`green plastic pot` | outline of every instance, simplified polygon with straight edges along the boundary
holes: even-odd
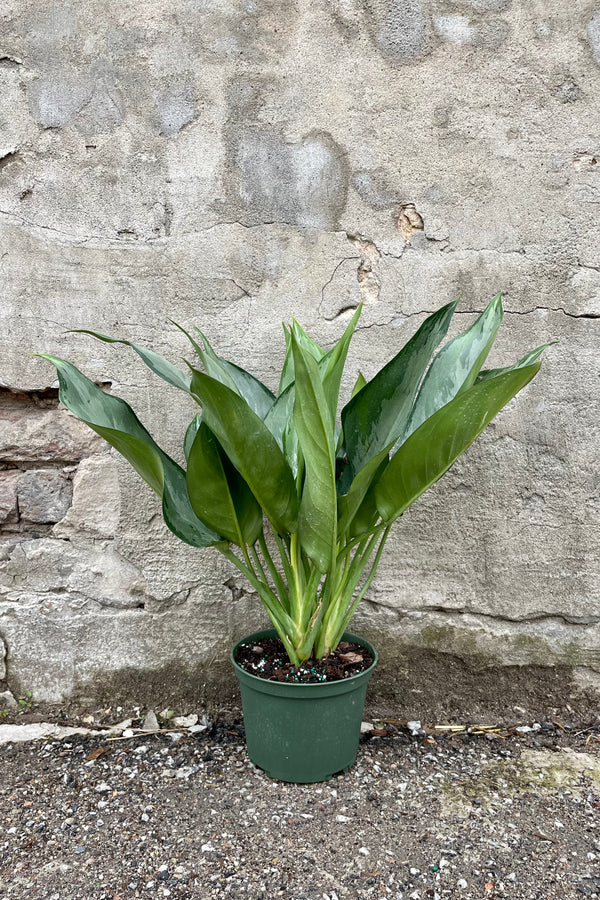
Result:
[[[248,755],[253,763],[273,778],[288,782],[307,783],[323,781],[350,767],[356,760],[367,686],[377,662],[377,653],[368,641],[349,632],[344,633],[342,640],[356,643],[370,650],[374,661],[368,670],[341,681],[310,684],[301,684],[269,681],[248,673],[235,662],[235,655],[240,643],[256,643],[265,638],[278,638],[275,629],[254,632],[237,643],[230,654],[240,684]]]

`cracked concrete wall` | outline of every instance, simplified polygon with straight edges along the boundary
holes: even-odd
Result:
[[[64,330],[83,327],[137,340],[176,360],[187,352],[185,338],[166,320],[201,326],[219,349],[274,385],[283,353],[280,322],[295,316],[326,345],[337,339],[360,298],[366,303],[348,367],[371,376],[415,330],[426,313],[463,294],[456,327],[465,325],[501,289],[507,312],[494,360],[501,365],[546,340],[561,339],[547,354],[542,375],[506,410],[462,460],[400,522],[356,625],[381,646],[388,689],[401,684],[417,710],[431,658],[463,666],[455,684],[459,705],[468,710],[467,673],[531,671],[544,695],[544,673],[567,672],[559,688],[600,692],[600,624],[598,406],[600,391],[600,141],[600,6],[596,0],[520,4],[512,0],[336,0],[332,3],[148,0],[143,11],[132,2],[4,0],[0,41],[0,250],[2,333],[0,420],[0,657],[0,690],[32,691],[39,701],[89,700],[105,695],[138,699],[144,682],[158,695],[176,691],[217,696],[230,641],[264,619],[255,598],[213,551],[199,553],[177,542],[162,523],[156,500],[122,461],[58,405],[52,371],[29,353],[42,349],[69,358],[91,377],[128,400],[166,449],[176,454],[193,405],[155,381],[134,356]],[[443,699],[449,683],[435,675],[429,691]]]

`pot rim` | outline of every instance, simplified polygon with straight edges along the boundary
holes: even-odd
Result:
[[[316,691],[343,685],[351,685],[366,677],[370,678],[378,662],[378,654],[373,645],[365,638],[348,631],[344,632],[341,639],[359,643],[369,649],[373,657],[371,665],[365,670],[347,678],[334,681],[317,682],[309,683],[279,682],[259,677],[247,671],[235,661],[235,652],[240,645],[249,641],[266,637],[273,637],[278,638],[275,628],[266,628],[251,633],[238,640],[233,646],[230,652],[230,659],[237,676],[254,683],[257,688],[267,686],[299,691],[306,695],[307,691]]]

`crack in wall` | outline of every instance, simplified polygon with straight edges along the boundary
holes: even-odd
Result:
[[[0,68],[11,69],[18,69],[23,65],[23,61],[19,58],[6,53],[2,53],[4,54],[0,54]]]
[[[546,613],[542,611],[531,613],[521,618],[515,618],[500,614],[492,613],[486,613],[480,610],[474,610],[468,607],[448,607],[437,605],[400,609],[374,598],[370,597],[367,602],[379,607],[383,607],[388,611],[397,615],[400,619],[409,617],[413,615],[426,615],[430,613],[441,614],[453,619],[462,618],[466,616],[478,619],[514,625],[530,625],[543,623],[551,625],[555,624],[575,628],[585,628],[600,624],[600,616],[572,616],[565,613]]]
[[[346,262],[356,260],[358,255],[348,257],[344,257],[337,262],[330,277],[321,288],[321,300],[319,306],[319,313],[329,321],[335,321],[341,315],[349,309],[356,309],[359,302],[352,302],[344,304],[331,316],[325,314],[324,308],[326,303],[325,292],[328,287],[333,281],[337,272]]]
[[[0,156],[0,171],[1,171],[13,162],[17,160],[20,152],[16,149],[8,151]]]

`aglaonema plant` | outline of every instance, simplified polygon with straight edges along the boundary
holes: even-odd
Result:
[[[442,476],[499,412],[537,373],[545,345],[536,348],[513,365],[499,369],[482,369],[503,318],[501,298],[497,295],[473,324],[435,353],[447,333],[457,303],[450,303],[427,318],[409,342],[368,382],[360,373],[338,423],[340,385],[348,349],[361,312],[358,308],[338,342],[326,352],[294,321],[285,331],[287,346],[277,394],[245,370],[217,355],[200,330],[195,337],[185,332],[197,358],[186,373],[153,351],[133,343],[84,330],[103,342],[128,344],[155,374],[193,398],[201,408],[187,429],[184,441],[186,471],[161,449],[125,401],[100,389],[69,362],[48,354],[39,354],[57,367],[62,404],[121,453],[161,499],[165,523],[176,536],[196,548],[214,547],[241,572],[259,595],[293,665],[329,654],[338,644],[356,608],[369,589],[393,523]]]

